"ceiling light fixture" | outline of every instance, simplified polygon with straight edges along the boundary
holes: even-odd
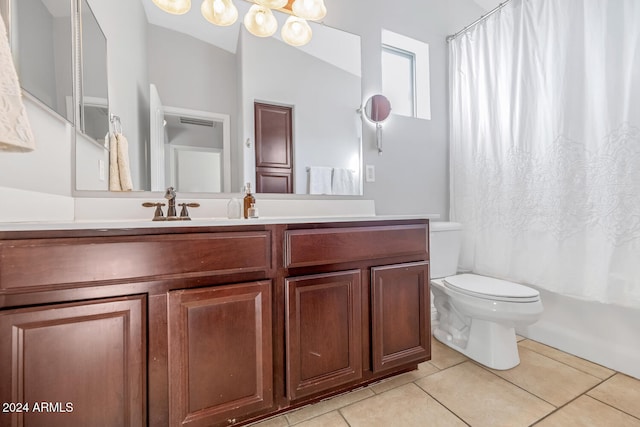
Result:
[[[168,13],[177,15],[181,15],[186,13],[190,10],[191,6],[191,0],[153,0],[153,3],[162,10]]]
[[[201,13],[209,22],[219,26],[229,26],[236,22],[238,17],[238,10],[231,0],[204,0],[201,6]]]
[[[308,44],[312,37],[312,31],[307,20],[318,21],[326,16],[327,10],[323,0],[245,0],[254,3],[243,19],[244,25],[251,34],[260,37],[269,37],[277,31],[278,24],[272,10],[279,10],[291,15],[283,26],[281,34],[284,41],[293,46],[300,46]],[[238,10],[231,0],[203,0],[200,11],[207,21],[218,26],[230,26],[238,20]],[[155,5],[166,12],[178,15],[188,12],[191,6],[191,0],[152,0]]]

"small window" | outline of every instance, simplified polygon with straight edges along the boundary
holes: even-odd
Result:
[[[382,80],[383,91],[390,101],[394,113],[415,118],[415,54],[390,46],[382,45]]]
[[[382,92],[390,100],[393,114],[426,119],[431,119],[430,102],[429,49],[428,44],[387,30],[382,30],[382,47],[381,51],[382,79]]]

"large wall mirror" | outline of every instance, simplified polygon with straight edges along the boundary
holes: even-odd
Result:
[[[149,0],[133,3],[129,0],[100,1],[88,0],[107,36],[111,111],[121,117],[123,130],[129,141],[134,190],[161,190],[170,184],[180,191],[209,192],[240,192],[246,181],[256,185],[256,163],[255,103],[263,103],[292,109],[292,190],[298,194],[308,194],[308,167],[320,166],[348,169],[360,180],[361,160],[361,122],[356,111],[361,103],[360,37],[315,24],[312,42],[303,48],[295,48],[285,44],[276,36],[263,39],[250,36],[239,21],[231,27],[215,27],[202,17],[196,3],[186,15],[174,16],[161,11]],[[241,17],[252,3],[235,1]],[[79,163],[93,165],[96,160],[79,157]],[[277,14],[281,26],[286,18],[285,14]],[[359,185],[355,193],[361,194]]]
[[[3,0],[1,5],[8,29],[14,60],[21,84],[24,90],[53,112],[71,123],[74,123],[74,75],[73,71],[74,53],[73,34],[74,0]]]
[[[91,15],[80,14],[81,24],[86,27],[85,19],[95,20],[99,30],[90,35],[82,34],[82,44],[95,43],[96,49],[82,58],[82,68],[105,70],[101,60],[107,58],[107,73],[98,72],[100,79],[108,81],[107,97],[103,89],[92,93],[85,84],[82,97],[92,109],[82,111],[85,132],[79,132],[76,141],[75,184],[80,196],[83,190],[108,192],[108,170],[109,154],[105,147],[94,142],[115,129],[110,127],[89,131],[86,121],[94,115],[103,119],[107,112],[119,116],[121,130],[128,140],[132,182],[135,191],[159,191],[171,184],[182,192],[240,192],[245,182],[251,182],[253,189],[262,166],[256,154],[256,103],[290,109],[291,119],[290,173],[291,193],[309,195],[309,169],[316,166],[340,169],[352,172],[356,185],[352,195],[361,195],[361,138],[362,124],[356,111],[361,103],[360,40],[358,36],[318,24],[313,24],[313,40],[302,48],[291,47],[279,39],[279,35],[264,39],[250,35],[239,21],[231,27],[217,27],[204,20],[196,3],[189,13],[180,16],[170,15],[157,8],[151,0],[82,0]],[[240,0],[235,2],[242,17],[251,3]],[[276,12],[281,27],[287,15]],[[67,0],[37,0],[41,2]],[[13,0],[19,2],[36,0]]]

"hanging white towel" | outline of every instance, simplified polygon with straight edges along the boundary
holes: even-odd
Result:
[[[332,174],[333,168],[329,167],[318,167],[314,166],[309,168],[309,194],[321,195],[322,194],[328,195],[332,194]]]
[[[109,179],[109,187],[110,191],[131,191],[133,188],[130,169],[128,146],[128,142],[125,136],[120,133],[116,133],[110,135],[110,165],[109,170],[110,174]]]
[[[353,171],[349,169],[343,168],[333,168],[332,190],[332,194],[337,195],[357,195],[356,184],[355,175]]]
[[[118,144],[117,139],[115,134],[112,133],[108,135],[109,141],[109,191],[122,191],[120,183],[120,178],[118,164]]]
[[[122,191],[131,191],[133,187],[130,169],[129,154],[128,145],[128,141],[122,133],[117,133],[118,147],[118,164],[120,176],[120,182]]]

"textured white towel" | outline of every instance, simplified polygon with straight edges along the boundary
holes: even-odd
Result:
[[[35,149],[34,139],[24,106],[22,102],[22,95],[9,44],[6,33],[5,23],[0,15],[0,151],[19,152],[27,152]]]
[[[110,144],[109,187],[109,191],[131,191],[133,188],[130,170],[128,147],[128,140],[120,133],[110,135]]]
[[[329,167],[309,167],[309,194],[314,194],[318,195],[323,194],[328,195],[332,194],[332,174],[333,168]]]
[[[120,133],[116,135],[118,142],[118,165],[120,177],[120,183],[122,191],[131,191],[133,188],[130,167],[128,147],[128,141],[124,135]]]
[[[109,134],[108,138],[109,138],[109,190],[112,191],[121,191],[120,178],[118,164],[118,146],[117,139],[115,134]]]
[[[355,174],[351,170],[344,168],[333,168],[332,190],[332,194],[337,195],[357,195],[356,186]]]

